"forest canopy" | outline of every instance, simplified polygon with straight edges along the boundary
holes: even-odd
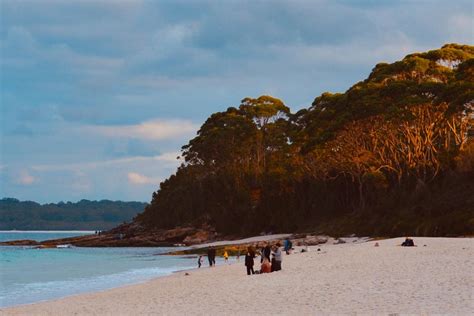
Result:
[[[82,200],[75,203],[69,202],[65,202],[41,204],[31,201],[22,201],[12,198],[4,198],[0,200],[0,230],[102,230],[110,229],[126,221],[130,221],[140,212],[142,212],[147,203],[135,202],[128,202],[104,200],[98,201]]]
[[[145,211],[135,219],[146,227],[169,228],[186,224],[198,225],[206,223],[214,226],[220,233],[241,234],[316,230],[334,234],[350,233],[376,235],[454,235],[474,233],[474,148],[473,135],[474,85],[474,46],[447,44],[440,49],[406,56],[403,60],[391,64],[383,63],[377,64],[367,79],[357,83],[344,93],[324,93],[315,99],[311,106],[295,113],[281,100],[266,95],[255,98],[244,98],[239,105],[211,115],[200,128],[196,137],[182,148],[183,163],[174,175],[162,182]]]

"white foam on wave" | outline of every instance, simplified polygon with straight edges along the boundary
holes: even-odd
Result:
[[[176,267],[162,268],[156,266],[151,268],[147,268],[133,269],[123,272],[93,277],[81,278],[77,278],[69,280],[50,281],[42,282],[36,282],[25,284],[19,284],[13,288],[11,288],[6,292],[0,294],[0,307],[4,307],[27,304],[74,295],[87,292],[105,290],[120,286],[140,283],[151,279],[157,277],[169,275],[178,270]],[[180,269],[190,268],[192,267],[180,267]]]

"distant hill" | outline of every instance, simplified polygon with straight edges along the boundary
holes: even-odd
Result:
[[[141,213],[147,204],[142,202],[130,202],[103,200],[99,201],[82,200],[76,203],[68,202],[41,204],[31,201],[22,201],[12,198],[4,198],[0,200],[0,230],[10,230],[14,229],[21,230],[104,230],[109,229],[127,221],[131,221],[140,211]]]

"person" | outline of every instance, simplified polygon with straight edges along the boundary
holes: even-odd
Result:
[[[240,257],[241,253],[240,249],[239,249],[236,256],[237,261],[240,262]]]
[[[272,272],[272,270],[270,262],[267,258],[264,258],[262,263],[261,266],[260,273],[268,273]]]
[[[208,257],[209,265],[210,267],[215,266],[215,260],[216,252],[215,248],[211,247],[208,250]]]
[[[291,254],[290,253],[291,248],[292,250],[292,244],[289,238],[290,237],[287,237],[284,242],[284,249],[287,255]]]
[[[266,258],[270,261],[271,248],[268,243],[265,243],[265,245],[262,249],[261,254],[261,263],[263,263],[264,258]]]
[[[271,267],[271,270],[272,272],[281,270],[282,255],[280,250],[281,244],[279,243],[277,243],[274,248],[272,255],[273,255]]]
[[[198,268],[200,268],[202,264],[202,258],[201,254],[198,258]]]
[[[415,246],[413,239],[412,239],[408,237],[406,237],[405,241],[400,245],[402,246],[411,247]]]
[[[252,248],[250,247],[248,247],[246,256],[245,257],[245,265],[247,269],[247,275],[250,275],[255,273],[254,270],[253,265],[254,267],[254,260],[255,254]]]
[[[226,264],[228,261],[229,256],[227,250],[225,250],[223,256],[225,260]]]

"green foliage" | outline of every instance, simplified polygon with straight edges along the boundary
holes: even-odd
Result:
[[[449,44],[437,50],[409,55],[402,60],[391,64],[378,63],[367,79],[356,84],[344,93],[324,93],[315,99],[310,107],[293,114],[282,101],[270,96],[243,99],[240,105],[211,115],[198,132],[197,136],[184,146],[182,152],[185,162],[173,176],[163,182],[153,196],[152,202],[136,219],[149,227],[168,228],[185,224],[211,224],[221,233],[242,234],[319,229],[329,233],[351,233],[385,235],[409,234],[436,235],[472,233],[474,213],[474,179],[471,168],[471,150],[466,141],[466,117],[474,101],[473,63],[474,47],[465,45]],[[457,185],[463,188],[456,191],[451,189]]]
[[[136,202],[127,202],[103,200],[99,201],[82,200],[76,203],[67,202],[51,203],[42,205],[31,201],[21,201],[11,198],[4,198],[0,200],[0,229],[5,230],[10,230],[14,229],[21,230],[103,230],[112,228],[126,221],[130,221],[140,212],[145,208],[146,203]]]

